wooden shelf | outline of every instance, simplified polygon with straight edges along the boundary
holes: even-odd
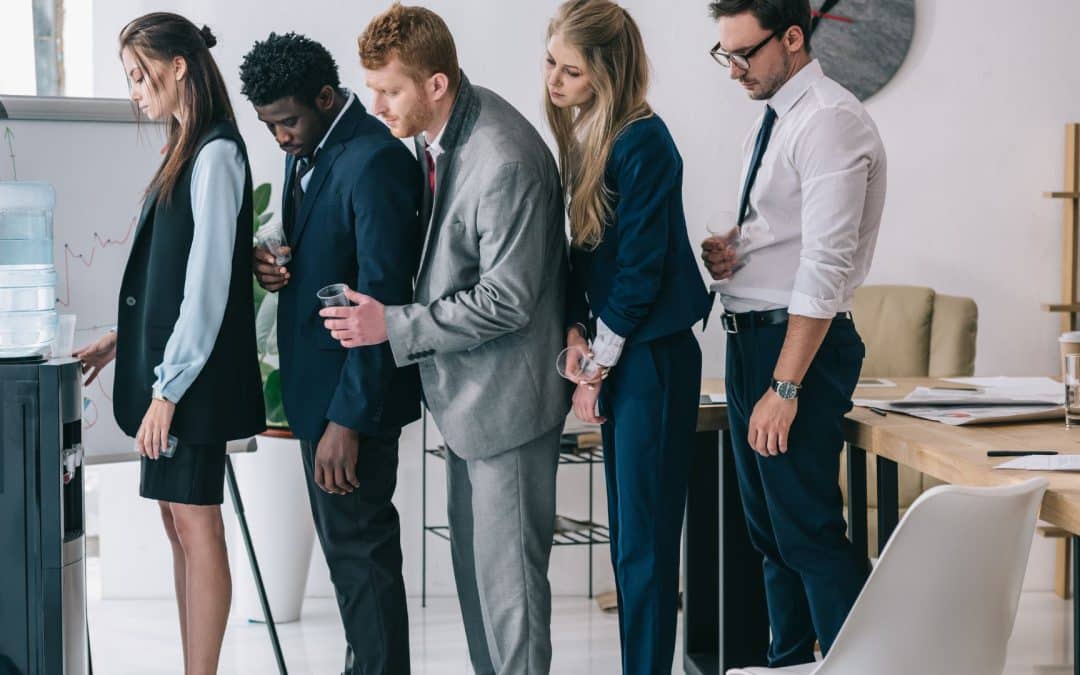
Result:
[[[1047,198],[1056,199],[1080,199],[1080,192],[1044,192],[1043,196]]]
[[[1080,313],[1080,304],[1044,304],[1041,306],[1044,311],[1055,313]]]

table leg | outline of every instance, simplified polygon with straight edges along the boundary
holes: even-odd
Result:
[[[879,455],[876,460],[877,464],[877,494],[878,516],[878,555],[880,556],[898,523],[899,517],[898,482],[898,468],[896,463]]]
[[[1073,642],[1074,662],[1073,669],[1074,675],[1080,675],[1080,602],[1078,590],[1078,581],[1080,581],[1080,537],[1074,535],[1071,539],[1073,548],[1072,554],[1073,594],[1072,600],[1073,604]]]
[[[768,646],[768,621],[761,556],[750,544],[739,495],[733,454],[730,449],[730,437],[725,433],[723,447],[717,432],[702,432],[697,434],[691,467],[684,539],[684,667],[687,674],[698,675],[722,673],[728,668],[765,665]]]
[[[847,450],[848,521],[849,527],[849,535],[855,549],[862,555],[868,555],[867,496],[867,490],[866,451],[853,445],[848,445]]]

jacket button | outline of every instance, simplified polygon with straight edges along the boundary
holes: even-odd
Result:
[[[136,304],[136,300],[134,297],[128,296],[125,301],[128,307],[137,305]]]

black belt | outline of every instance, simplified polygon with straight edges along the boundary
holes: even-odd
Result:
[[[722,326],[727,334],[737,334],[743,330],[755,326],[784,324],[789,320],[789,314],[786,308],[772,310],[737,313],[731,313],[725,312],[721,317]],[[838,313],[833,320],[852,320],[852,313],[850,311]]]

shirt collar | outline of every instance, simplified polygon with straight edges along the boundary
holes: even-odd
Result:
[[[818,60],[812,60],[783,85],[767,103],[776,113],[778,117],[782,117],[789,112],[808,90],[814,84],[825,77],[821,66]]]
[[[333,131],[336,126],[351,106],[356,98],[354,94],[348,89],[342,88],[341,92],[348,100],[329,128],[313,154],[313,156],[322,150]]]
[[[444,151],[441,145],[441,141],[446,130],[447,124],[444,124],[442,128],[433,140],[428,141],[427,133],[424,131],[424,137],[427,144],[427,149],[431,154],[433,158],[436,158],[444,152]]]

